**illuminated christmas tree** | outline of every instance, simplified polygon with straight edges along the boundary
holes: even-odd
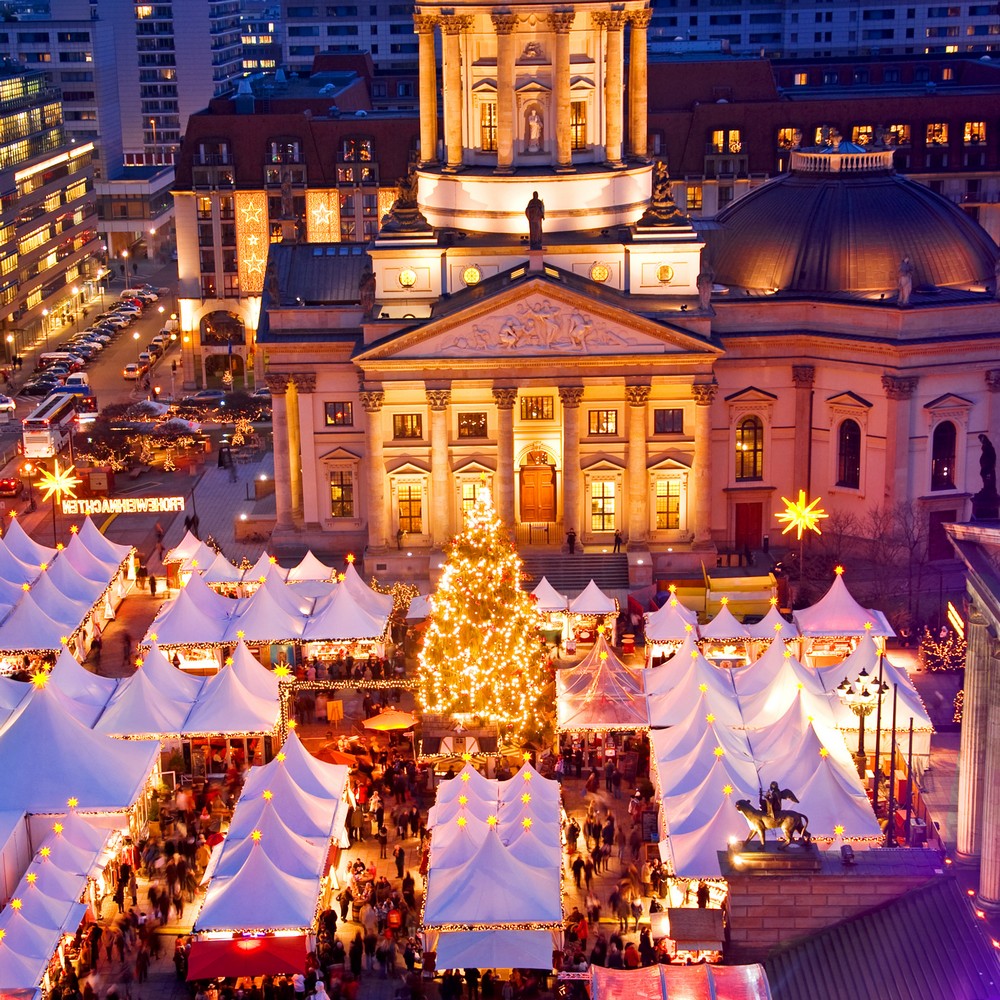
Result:
[[[482,486],[472,510],[467,513],[465,529],[453,540],[449,557],[433,600],[433,607],[419,659],[419,701],[423,711],[450,717],[466,723],[496,724],[505,738],[513,740],[539,728],[538,700],[546,681],[546,649],[540,642],[533,598],[521,589],[522,563],[495,509],[488,487]]]

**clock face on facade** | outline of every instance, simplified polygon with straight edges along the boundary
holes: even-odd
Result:
[[[611,275],[611,269],[606,263],[594,263],[590,269],[590,278],[596,282],[602,283],[607,281]]]
[[[669,283],[674,278],[674,269],[669,265],[663,264],[658,267],[657,274],[657,279],[663,283]]]
[[[398,279],[399,284],[405,288],[410,288],[415,284],[417,277],[416,273],[411,268],[404,268],[399,272]]]
[[[479,283],[482,279],[482,271],[477,265],[470,265],[463,270],[462,275],[462,280],[468,287]]]

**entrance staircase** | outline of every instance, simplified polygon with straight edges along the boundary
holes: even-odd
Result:
[[[598,553],[576,553],[570,556],[566,551],[550,551],[521,553],[525,573],[524,589],[532,591],[544,575],[559,593],[568,595],[571,599],[584,590],[592,578],[602,591],[610,596],[617,596],[629,589],[629,575],[628,560],[626,554]]]

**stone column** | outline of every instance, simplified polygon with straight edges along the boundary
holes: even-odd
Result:
[[[889,506],[907,497],[908,460],[910,429],[910,401],[916,389],[919,378],[883,375],[881,381],[887,399],[885,493],[885,505]]]
[[[453,171],[461,167],[463,160],[463,95],[460,36],[472,23],[472,16],[451,14],[442,17],[440,21],[443,35],[444,77],[444,115],[446,155],[446,169]]]
[[[362,390],[359,395],[366,413],[365,436],[365,448],[368,483],[368,547],[377,550],[384,549],[387,544],[387,515],[385,494],[386,484],[381,411],[384,400],[384,392],[380,390]]]
[[[808,493],[810,485],[808,481],[811,434],[811,399],[815,376],[815,367],[810,365],[792,365],[792,380],[795,387],[794,422],[793,467],[798,484],[803,484]]]
[[[647,56],[647,30],[651,20],[652,11],[648,8],[643,10],[631,12],[629,16],[630,26],[629,73],[629,152],[632,157],[646,159],[648,155],[648,87]]]
[[[426,389],[425,393],[431,411],[430,422],[431,466],[431,509],[432,515],[431,530],[433,546],[442,547],[450,538],[452,533],[450,521],[450,489],[448,439],[448,410],[451,394],[449,389]]]
[[[991,634],[988,641],[988,657],[982,693],[988,714],[986,729],[984,734],[985,758],[982,784],[983,792],[981,818],[981,851],[978,902],[982,908],[994,914],[1000,913],[1000,824],[996,821],[1000,813],[1000,660],[1000,647],[995,637]]]
[[[580,405],[585,389],[581,386],[559,386],[558,391],[563,410],[563,436],[562,447],[563,485],[563,525],[564,531],[574,530],[582,541],[584,524],[581,520],[580,481],[581,477],[580,456]]]
[[[555,55],[553,77],[553,99],[555,111],[555,130],[556,170],[563,172],[572,171],[571,100],[570,32],[575,16],[573,9],[558,9],[549,16],[550,24],[555,34]]]
[[[436,20],[433,16],[418,14],[414,16],[414,27],[418,37],[419,106],[420,126],[420,163],[425,166],[437,162],[437,78],[434,31]]]
[[[513,173],[515,123],[515,52],[514,35],[518,17],[507,9],[492,12],[491,16],[497,37],[497,162],[496,173],[504,174]]]
[[[494,501],[501,518],[512,533],[515,526],[513,409],[517,398],[517,388],[494,388],[492,392],[498,411],[497,494]]]
[[[298,507],[303,524],[315,530],[319,530],[317,471],[313,448],[315,424],[313,411],[316,377],[315,373],[295,373],[290,375],[296,390],[296,409],[298,436],[297,448],[291,451],[293,482],[299,484],[299,503],[292,507]],[[307,457],[305,449],[309,452]]]
[[[272,395],[272,413],[276,515],[276,528],[280,530],[289,530],[293,528],[291,489],[291,469],[289,454],[288,416],[286,402],[286,395],[290,382],[290,376],[283,374],[268,374],[264,377]]]
[[[1000,392],[1000,369],[992,369],[985,372],[985,380],[988,392],[987,403],[987,428],[986,433],[991,435],[997,432],[1000,416],[997,412],[997,399]]]
[[[594,24],[606,29],[605,82],[605,159],[611,166],[620,166],[622,161],[623,116],[623,29],[626,17],[621,9],[593,14]]]
[[[647,471],[647,403],[650,392],[650,386],[626,386],[625,392],[629,407],[628,426],[628,453],[627,464],[628,486],[628,543],[645,542],[649,530]]]
[[[976,864],[980,858],[983,839],[983,803],[985,763],[987,751],[987,726],[989,714],[988,689],[990,638],[988,620],[974,604],[970,609],[968,619],[968,639],[964,681],[963,714],[960,741],[958,784],[956,854],[961,863]]]
[[[694,547],[703,549],[712,547],[711,526],[712,476],[711,468],[712,434],[711,406],[718,388],[717,382],[692,385],[692,395],[696,403],[695,414],[693,469],[693,487],[689,494],[690,520],[694,536]]]

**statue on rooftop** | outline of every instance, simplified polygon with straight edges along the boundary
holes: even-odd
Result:
[[[769,792],[774,788],[778,797],[778,810],[772,814],[770,802],[762,791],[762,809],[756,809],[749,800],[743,799],[736,802],[735,807],[745,818],[751,830],[744,844],[749,844],[755,837],[759,837],[762,846],[766,846],[766,831],[771,829],[780,831],[779,848],[795,843],[805,846],[811,845],[812,838],[808,830],[808,817],[804,814],[791,810],[785,810],[780,807],[781,798],[790,798],[798,802],[789,790],[777,789],[777,783],[773,783]]]
[[[638,222],[638,227],[689,226],[689,221],[683,212],[678,208],[671,195],[669,171],[666,162],[661,159],[654,164],[652,173],[650,205]]]
[[[538,196],[538,192],[534,191],[525,209],[525,215],[528,221],[529,231],[529,249],[542,249],[542,223],[545,217],[544,203]]]
[[[415,168],[411,165],[406,175],[397,180],[398,194],[390,210],[381,220],[381,231],[386,234],[399,233],[429,232],[432,228],[418,207],[418,176]]]
[[[897,304],[900,306],[909,306],[912,293],[915,268],[911,260],[908,256],[904,256],[899,264],[898,273],[898,287]]]

